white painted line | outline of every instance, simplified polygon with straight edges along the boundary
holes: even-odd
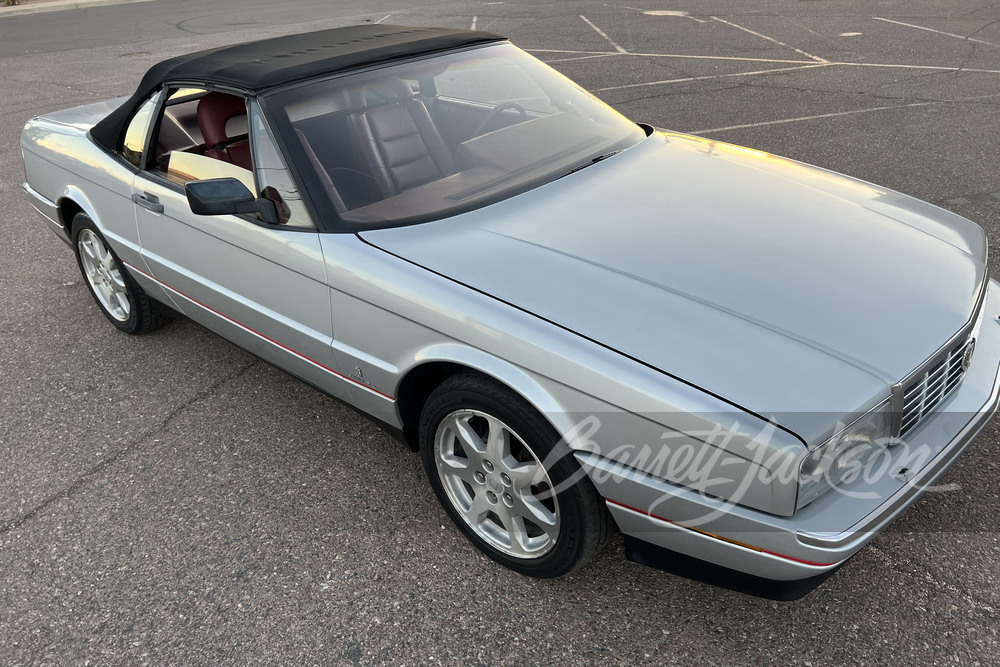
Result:
[[[476,30],[477,24],[478,16],[474,16],[471,25],[470,30]]]
[[[584,15],[578,16],[610,44],[619,54],[626,54],[629,52],[626,50],[611,39],[605,32],[595,25],[588,19]]]
[[[629,6],[622,6],[619,8],[633,10],[649,16],[666,17],[675,17],[686,18],[701,23],[707,23],[708,21],[699,19],[691,16],[688,11],[674,10],[646,10]],[[613,6],[604,2],[604,6],[608,7]]]
[[[645,15],[656,16],[688,17],[688,12],[676,10],[641,10]]]
[[[771,42],[778,45],[792,50],[816,62],[825,63],[830,62],[825,59],[815,56],[804,51],[768,36],[762,34],[712,15],[711,19],[730,26]]]
[[[661,54],[629,52],[625,55],[652,58],[659,57],[666,58],[711,60],[734,61],[766,63],[795,64],[814,64],[818,61],[812,60],[768,59],[762,58],[698,55],[688,54]],[[826,64],[826,60],[825,62],[819,64]]]
[[[801,70],[830,66],[830,63],[813,63],[796,67],[781,68],[715,75],[698,76],[665,80],[643,83],[629,84],[595,89],[594,92],[601,92],[651,86],[690,82],[695,81],[715,80],[717,79],[758,75]]]
[[[532,53],[561,53],[587,55],[619,55],[652,58],[666,58],[735,61],[746,62],[792,64],[813,64],[817,61],[809,60],[772,59],[742,57],[683,54],[668,54],[629,52],[623,54],[619,52],[601,51],[585,51],[562,49],[541,49],[529,48],[525,50]]]
[[[381,24],[392,16],[392,14],[387,14],[389,15],[386,15],[380,19],[374,22],[376,24]]]
[[[1000,48],[998,44],[970,37],[964,36],[935,29],[880,17],[873,17],[873,19],[884,22],[921,30],[952,37],[964,40],[995,47]]]
[[[816,115],[753,123],[722,127],[689,132],[686,134],[699,135],[741,129],[753,128],[774,125],[798,122],[831,118],[866,113],[890,110],[930,106],[965,100],[948,100],[946,101],[931,101],[892,106],[887,106]]]
[[[887,68],[923,70],[979,73],[1000,74],[1000,70],[981,69],[950,66],[915,65],[901,64],[871,63],[847,62],[831,62],[830,65],[857,67]]]
[[[577,56],[542,61],[548,64],[553,63],[569,62],[574,61],[610,57],[617,57],[621,55],[617,53],[608,53],[604,54]]]
[[[586,51],[563,49],[538,49],[528,48],[524,51],[535,53],[566,53],[571,54],[604,55],[623,55],[619,53],[611,51]]]
[[[732,130],[743,129],[798,122],[823,119],[872,112],[907,108],[928,106],[942,103],[940,102],[922,102],[896,106],[888,106],[831,113],[825,114],[753,123],[722,127],[689,132],[687,134],[699,135]]]
[[[691,59],[767,63],[812,65],[816,64],[836,66],[909,69],[918,70],[943,71],[958,71],[974,73],[1000,74],[1000,70],[946,66],[853,62],[825,61],[818,63],[814,60],[795,60],[699,55],[687,54],[664,54],[635,52],[583,51],[564,49],[524,49],[532,53],[554,53],[578,55],[609,56],[623,56],[649,58]]]

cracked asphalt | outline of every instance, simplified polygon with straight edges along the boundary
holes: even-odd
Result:
[[[1000,607],[996,427],[991,424],[942,481],[952,490],[929,494],[817,591],[796,603],[770,603],[627,563],[617,536],[590,566],[560,581],[532,581],[496,567],[467,544],[434,501],[416,456],[358,414],[192,323],[180,320],[153,335],[130,339],[108,326],[85,290],[69,249],[46,229],[23,197],[18,135],[31,114],[128,93],[148,66],[171,55],[243,40],[367,21],[471,27],[500,32],[571,77],[635,120],[780,154],[891,187],[956,211],[984,226],[994,247],[1000,244],[1000,4],[947,0],[806,2],[695,0],[440,2],[385,0],[327,3],[315,0],[173,3],[161,1],[0,18],[0,300],[0,664],[675,664],[997,664]]]

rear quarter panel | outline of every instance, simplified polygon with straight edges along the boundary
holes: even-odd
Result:
[[[122,161],[108,154],[91,141],[83,128],[37,117],[26,123],[21,136],[21,145],[27,183],[34,191],[59,207],[60,222],[65,225],[67,234],[71,233],[71,212],[78,209],[88,214],[122,260],[131,263],[141,262],[138,251],[138,238],[133,204],[131,198],[134,172]]]

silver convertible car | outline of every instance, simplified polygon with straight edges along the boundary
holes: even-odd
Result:
[[[24,190],[47,223],[74,250],[86,283],[109,322],[129,335],[150,332],[180,313],[385,424],[421,453],[431,487],[459,529],[490,558],[525,575],[553,578],[586,563],[617,525],[631,560],[773,597],[801,596],[846,561],[934,483],[990,419],[998,404],[1000,288],[987,277],[985,233],[966,219],[892,191],[762,152],[635,124],[498,35],[472,31],[368,25],[270,39],[171,58],[152,67],[130,97],[33,117],[23,129]]]

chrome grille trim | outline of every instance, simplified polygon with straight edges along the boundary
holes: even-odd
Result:
[[[902,437],[906,435],[941,403],[959,383],[965,372],[961,365],[971,336],[961,340],[949,350],[947,354],[924,372],[916,381],[903,391],[903,411],[899,436]]]
[[[963,377],[962,358],[965,348],[973,337],[977,324],[981,318],[988,282],[984,276],[970,319],[947,343],[909,375],[891,388],[892,434],[894,438],[901,438],[911,431],[960,384]],[[936,372],[943,373],[944,387],[932,385],[939,377],[930,378]],[[928,405],[928,394],[933,402]],[[957,360],[953,357],[958,350]]]

